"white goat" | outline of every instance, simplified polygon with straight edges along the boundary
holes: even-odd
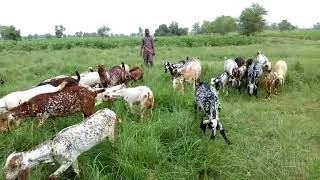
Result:
[[[107,92],[107,94],[105,96],[106,99],[121,98],[125,100],[128,104],[131,111],[132,113],[133,111],[133,105],[136,103],[140,103],[140,112],[141,118],[142,118],[146,109],[150,109],[151,114],[152,114],[152,110],[154,106],[154,98],[153,93],[148,86],[139,86],[138,87],[130,88],[125,88],[118,90],[110,92]]]
[[[228,59],[224,58],[226,59],[224,62],[224,71],[227,72],[227,73],[229,77],[233,77],[233,74],[234,72],[238,67],[237,63],[232,59]]]
[[[195,58],[195,59],[187,61],[185,64],[175,69],[174,70],[175,74],[180,74],[178,75],[183,76],[183,80],[188,82],[191,84],[192,84],[194,90],[195,90],[196,84],[196,82],[199,78],[201,74],[201,67],[200,60],[197,58]]]
[[[49,179],[55,179],[59,176],[71,166],[76,174],[79,175],[79,172],[77,158],[80,154],[90,149],[101,142],[102,142],[107,136],[112,143],[114,142],[115,130],[119,120],[114,112],[108,109],[104,109],[97,112],[80,123],[66,128],[62,130],[52,139],[44,143],[39,145],[32,150],[28,151],[10,154],[7,159],[4,169],[5,180],[12,180],[22,176],[28,176],[27,174],[29,169],[41,163],[53,163],[55,160],[62,165],[53,173],[49,177]]]
[[[287,71],[287,63],[285,61],[281,60],[277,61],[274,68],[274,72],[276,73],[277,79],[281,82],[279,83],[283,86],[284,85]]]
[[[0,113],[2,112],[6,112],[6,111],[16,107],[34,97],[40,94],[51,93],[56,92],[62,90],[65,86],[67,82],[63,82],[58,86],[56,87],[48,84],[36,87],[23,91],[21,91],[13,92],[5,96],[0,99]]]
[[[209,83],[217,89],[217,90],[221,89],[219,88],[222,87],[222,91],[227,93],[225,94],[228,94],[228,91],[226,91],[226,86],[228,82],[228,77],[226,72],[224,72],[224,73],[219,76],[220,77],[215,78],[211,78],[211,83]]]
[[[257,53],[256,60],[263,68],[264,71],[270,72],[271,70],[271,63],[267,57],[263,54],[262,55],[261,51],[258,51]]]
[[[117,90],[118,90],[122,89],[126,87],[125,84],[120,84],[122,85],[118,85],[108,88],[104,88],[105,90],[104,92],[97,94],[96,99],[96,104],[94,105],[98,105],[101,104],[104,99],[105,101],[105,97],[109,95],[107,94],[109,94]],[[95,91],[100,89],[104,89],[102,88],[91,88],[91,91]]]

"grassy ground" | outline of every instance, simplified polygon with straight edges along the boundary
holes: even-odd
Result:
[[[269,38],[263,44],[243,46],[183,48],[170,46],[157,48],[156,67],[151,70],[146,70],[144,84],[150,86],[155,95],[156,103],[153,117],[148,117],[141,122],[137,115],[127,112],[124,102],[117,102],[112,109],[119,115],[123,122],[119,128],[117,134],[115,150],[111,148],[110,144],[107,140],[80,156],[79,163],[81,174],[80,179],[198,179],[320,179],[320,120],[320,107],[319,42],[288,39]],[[194,98],[191,88],[187,88],[185,95],[181,95],[172,89],[169,75],[164,73],[163,64],[165,60],[177,61],[188,56],[200,57],[203,69],[202,80],[209,81],[212,76],[219,75],[223,70],[223,58],[237,56],[252,57],[257,50],[262,50],[272,62],[284,58],[288,64],[288,79],[285,86],[278,95],[269,100],[265,98],[266,94],[261,87],[258,91],[258,98],[248,97],[244,89],[240,95],[236,90],[231,90],[228,96],[221,94],[222,111],[220,117],[225,126],[226,132],[233,144],[228,147],[219,134],[214,142],[206,135],[202,133],[199,127],[200,120],[194,120],[193,102]],[[13,51],[0,53],[0,76],[6,81],[4,86],[0,86],[0,96],[16,90],[26,89],[46,78],[61,74],[72,74],[75,70],[84,71],[90,66],[98,64],[105,64],[108,68],[123,61],[132,66],[141,65],[142,59],[138,56],[139,48],[124,47],[107,50],[80,48],[56,51],[49,50],[33,51]],[[14,151],[24,151],[50,138],[56,133],[63,128],[81,121],[83,116],[79,113],[75,115],[56,119],[56,128],[51,121],[38,129],[36,119],[29,118],[14,131],[9,133],[0,134],[0,166],[3,167],[7,156]],[[58,168],[58,163],[54,165],[40,165],[33,169],[31,179],[45,179]],[[74,179],[69,170],[64,176]],[[106,107],[101,104],[98,109]]]

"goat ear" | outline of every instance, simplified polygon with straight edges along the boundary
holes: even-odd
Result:
[[[14,168],[18,166],[22,159],[22,156],[20,155],[16,155],[11,158],[9,163],[10,167]]]

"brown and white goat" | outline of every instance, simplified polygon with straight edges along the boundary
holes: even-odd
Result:
[[[0,120],[2,129],[7,126],[7,129],[11,129],[11,124],[19,125],[21,118],[28,117],[36,117],[40,119],[39,125],[43,124],[45,120],[50,117],[67,115],[78,112],[83,112],[85,118],[93,114],[95,109],[95,99],[98,92],[93,92],[84,87],[76,86],[70,86],[72,87],[67,87],[58,92],[42,94],[36,96],[32,98],[28,101],[9,111],[5,113],[0,115]],[[105,90],[102,88],[101,92]]]
[[[277,78],[277,74],[273,72],[269,72],[271,73],[266,74],[265,78],[263,80],[263,84],[268,94],[268,98],[270,98],[272,94],[277,94],[278,84],[279,86],[279,80]]]
[[[112,86],[117,85],[123,83],[125,83],[129,78],[128,79],[128,74],[125,69],[125,65],[126,64],[122,63],[122,67],[118,66],[120,65],[115,66],[108,70],[107,71],[108,75],[109,73],[110,81],[110,85]]]
[[[134,68],[130,69],[129,74],[129,79],[135,81],[142,80],[143,82],[144,70],[143,68],[136,67],[132,67]]]

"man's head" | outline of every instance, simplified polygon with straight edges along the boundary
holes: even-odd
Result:
[[[145,35],[148,36],[150,35],[149,29],[147,27],[145,30]]]

